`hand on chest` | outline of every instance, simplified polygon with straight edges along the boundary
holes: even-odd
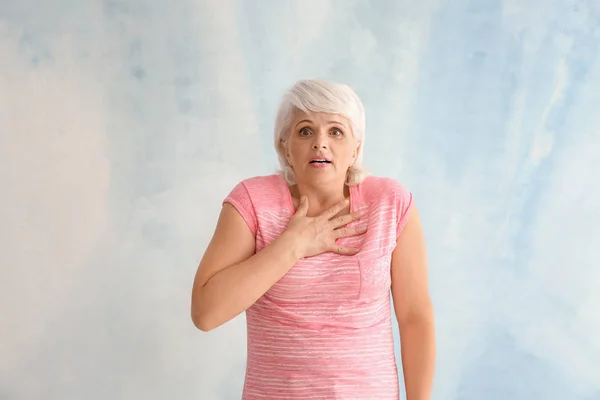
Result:
[[[366,301],[388,295],[391,283],[391,256],[395,243],[394,237],[395,227],[391,224],[367,218],[355,222],[357,225],[368,224],[368,230],[364,235],[339,239],[341,245],[361,248],[360,252],[352,256],[341,255],[329,252],[302,259],[295,264],[286,275],[275,284],[266,294],[271,300],[284,303],[331,302]]]

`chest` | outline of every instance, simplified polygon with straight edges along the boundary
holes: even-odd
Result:
[[[359,254],[348,256],[328,252],[300,260],[264,295],[271,300],[280,304],[323,303],[331,304],[374,299],[389,295],[391,280],[391,269],[392,253],[395,247],[395,219],[377,212],[371,212],[366,208],[356,209],[365,213],[364,217],[349,226],[367,226],[367,232],[362,235],[340,239],[339,243],[345,246],[360,248]],[[269,213],[259,216],[259,231],[257,235],[257,251],[259,251],[284,232],[292,214],[283,212],[279,214]]]

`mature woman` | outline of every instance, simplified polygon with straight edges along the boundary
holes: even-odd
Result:
[[[430,399],[435,355],[433,312],[428,290],[426,256],[420,219],[411,192],[393,179],[366,175],[361,164],[365,125],[363,105],[356,95],[348,86],[320,80],[298,81],[284,96],[275,123],[275,146],[282,168],[279,174],[250,178],[239,183],[225,199],[214,235],[199,265],[193,287],[191,311],[194,324],[203,331],[212,330],[246,311],[248,338],[247,369],[242,399],[399,399],[399,387],[392,332],[390,290],[400,331],[402,362],[408,400]]]

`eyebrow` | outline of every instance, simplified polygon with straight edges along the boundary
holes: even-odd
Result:
[[[338,121],[330,120],[331,121],[326,121],[327,124],[336,124],[340,125],[344,127],[346,127],[343,123]],[[300,121],[296,124],[296,127],[302,123],[305,122],[312,123],[313,121],[305,119]]]

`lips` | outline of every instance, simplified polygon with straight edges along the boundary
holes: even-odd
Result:
[[[327,159],[323,158],[317,158],[319,159],[314,159],[309,162],[311,164],[331,164],[331,161]]]

